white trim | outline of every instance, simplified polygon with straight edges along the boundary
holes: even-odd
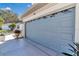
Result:
[[[76,4],[75,15],[75,42],[79,44],[79,4]]]
[[[68,9],[68,8],[75,7],[76,4],[72,4],[72,3],[65,3],[65,4],[61,4],[61,3],[60,4],[57,4],[53,6],[51,5],[51,6],[49,6],[50,7],[37,13],[36,13],[36,15],[33,15],[31,14],[31,15],[29,15],[29,17],[24,17],[23,20],[25,22],[25,21],[28,21],[33,19],[35,19],[42,16],[44,16],[52,13],[55,13],[55,12],[61,11],[61,10]],[[45,6],[46,7],[46,6]],[[48,6],[47,7],[48,7]]]

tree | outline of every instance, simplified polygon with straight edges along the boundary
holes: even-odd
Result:
[[[16,24],[15,23],[11,23],[9,26],[9,28],[13,31],[16,26]]]
[[[4,24],[4,20],[1,16],[0,19],[0,30],[2,30],[2,25]]]
[[[0,8],[0,16],[5,20],[4,23],[11,23],[16,22],[16,24],[19,20],[18,15],[11,10],[7,11],[9,10],[1,10]]]

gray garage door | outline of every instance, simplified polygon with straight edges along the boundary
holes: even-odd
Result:
[[[74,45],[73,44],[74,39],[75,33],[74,35],[75,27],[75,8],[71,8],[69,9],[68,9],[55,13],[48,16],[45,16],[37,19],[33,21],[27,22],[26,27],[26,33],[28,38],[38,43],[39,43],[44,46],[49,47],[47,48],[51,49],[61,52],[66,52],[71,53],[73,52],[68,49],[72,49],[68,44]]]

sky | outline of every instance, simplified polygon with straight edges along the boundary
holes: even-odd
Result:
[[[32,4],[30,3],[0,3],[0,9],[6,9],[10,10],[19,15],[20,15],[27,11],[28,8],[32,6]]]

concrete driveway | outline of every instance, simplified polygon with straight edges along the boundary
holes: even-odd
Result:
[[[0,44],[0,56],[57,56],[62,55],[62,54],[55,51],[51,51],[51,50],[40,45],[35,43],[30,40],[26,39],[23,38],[18,40],[14,39],[12,40],[11,38],[10,41],[7,37],[6,39],[8,39],[3,43]],[[9,35],[8,37],[10,38]]]
[[[28,55],[26,56],[31,55],[47,55],[30,44],[26,42],[22,39],[19,40],[9,40],[4,43],[0,45],[0,55],[7,56],[25,56]]]

